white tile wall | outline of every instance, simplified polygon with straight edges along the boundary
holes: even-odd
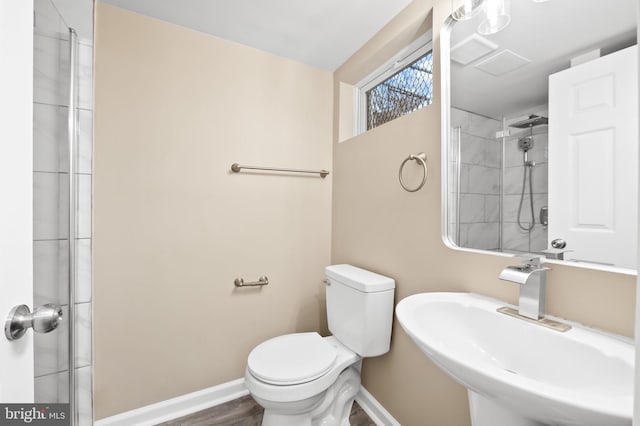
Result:
[[[474,223],[466,225],[467,229],[467,247],[472,248],[491,250],[495,249],[499,247],[499,223]]]
[[[460,137],[461,146],[460,207],[460,246],[485,249],[496,249],[499,245],[500,194],[501,164],[501,143],[495,139],[496,132],[501,128],[502,122],[457,109],[452,109],[452,123],[453,127],[461,126]],[[453,183],[457,175],[455,163],[451,163],[449,172]],[[450,198],[457,199],[456,188],[451,188]],[[456,215],[451,215],[452,230],[455,228]]]
[[[480,165],[485,165],[486,157],[486,147],[487,143],[485,139],[468,133],[464,131],[461,138],[463,142],[461,145],[461,162]]]
[[[68,403],[68,389],[69,385],[68,376],[66,371],[38,377],[35,378],[35,387],[34,398],[36,403],[40,402],[44,403],[51,402]]]
[[[80,303],[76,305],[76,367],[86,367],[92,364],[91,328],[91,303]]]
[[[471,165],[462,168],[464,172],[468,173],[468,184],[466,190],[466,192],[478,194],[489,194],[498,195],[500,192],[500,169],[476,165]]]
[[[46,240],[44,241],[35,241],[33,246],[34,254],[34,305],[38,306],[48,303],[63,304],[68,304],[68,293],[66,284],[68,281],[68,240]]]
[[[38,306],[47,303],[68,304],[68,292],[66,284],[68,280],[68,240],[43,240],[34,242],[33,246],[34,252],[34,297],[34,304]],[[77,284],[76,289],[76,303],[86,303],[91,302],[92,291],[91,284],[92,269],[91,260],[91,239],[78,239],[76,245]]]
[[[509,167],[505,169],[505,173],[504,194],[521,194],[522,190],[524,169],[522,165],[517,167]],[[532,171],[533,183],[533,194],[548,193],[548,166],[545,162],[541,164],[536,164]],[[527,173],[525,191],[528,195],[529,191],[529,170]]]
[[[34,234],[34,240],[40,240],[63,239],[68,236],[68,174],[52,173],[34,172],[33,183],[34,181],[34,226],[33,230]]]
[[[78,209],[77,222],[77,237],[84,239],[91,238],[92,227],[91,223],[92,193],[92,176],[87,174],[77,174],[77,205]]]
[[[511,222],[505,222],[503,226],[503,249],[511,251],[519,251],[526,252],[530,251],[529,232],[520,229],[517,223]],[[523,226],[528,226],[528,222],[526,220],[522,222]]]
[[[84,239],[77,239],[76,253],[77,261],[76,298],[76,303],[88,303],[92,301],[92,254],[91,239],[88,238]]]
[[[68,108],[60,106],[34,103],[34,171],[43,172],[61,172],[68,171],[68,163],[67,156],[62,154],[65,152],[67,140],[67,114]]]
[[[63,403],[68,403],[68,373],[66,370],[56,373],[42,376],[35,378],[35,402],[46,402],[57,401]],[[81,426],[93,426],[92,396],[92,368],[88,366],[76,369],[76,396],[78,415],[78,424]]]
[[[517,220],[518,209],[521,197],[521,194],[515,194],[511,195],[505,195],[503,201],[503,215],[505,222],[516,222]],[[536,223],[539,221],[539,212],[540,208],[547,205],[547,194],[534,194],[534,210]],[[521,217],[524,220],[530,222],[530,198],[527,190],[523,199]]]
[[[500,195],[485,195],[485,214],[484,221],[488,222],[499,223],[500,219]]]
[[[486,142],[485,161],[485,165],[489,167],[502,168],[502,144],[500,140],[492,140]]]
[[[92,174],[93,142],[93,112],[90,110],[80,109],[78,112],[78,130],[79,134],[77,152],[77,172],[83,174]]]
[[[34,36],[34,102],[52,105],[68,105],[69,91],[69,60],[68,41],[56,38],[37,35]]]
[[[49,0],[34,0],[35,20],[35,34],[48,36],[51,37],[59,37],[62,31],[66,29],[53,3]]]
[[[76,369],[77,396],[78,422],[79,426],[89,426],[93,425],[92,394],[92,366],[87,366]]]
[[[538,163],[533,169],[532,173],[533,187],[533,194],[544,194],[548,193],[548,163]]]
[[[515,222],[517,219],[517,214],[519,206],[520,198],[520,194],[514,194],[510,195],[505,195],[503,198],[503,217],[505,221],[510,222]],[[529,208],[529,204],[528,197],[525,197],[525,200],[523,200],[523,208],[526,214]]]
[[[461,194],[460,201],[460,219],[461,223],[485,222],[485,196],[481,194]]]
[[[538,223],[532,231],[530,239],[530,247],[529,251],[539,252],[548,248],[548,229],[542,226]]]
[[[91,110],[93,109],[93,46],[82,43],[80,43],[78,49],[78,70],[78,89],[79,99],[78,106],[80,109]]]

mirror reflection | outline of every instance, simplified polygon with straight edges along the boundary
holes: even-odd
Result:
[[[443,80],[443,97],[450,96],[448,105],[444,101],[450,129],[444,136],[448,173],[445,190],[448,196],[446,233],[449,241],[460,247],[511,253],[534,252],[565,261],[605,265],[615,268],[636,269],[638,131],[637,84],[636,8],[634,0],[545,0],[472,0],[464,3],[455,13],[448,37],[443,37]]]

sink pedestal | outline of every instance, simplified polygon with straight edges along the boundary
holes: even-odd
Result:
[[[469,389],[468,393],[471,422],[472,426],[546,426],[545,424],[522,417],[519,413],[498,404],[491,399],[483,396]]]

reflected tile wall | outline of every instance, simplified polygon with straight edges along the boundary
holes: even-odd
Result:
[[[74,301],[76,309],[76,340],[75,361],[76,393],[79,425],[92,425],[92,336],[91,329],[92,293],[91,242],[93,98],[93,0],[77,0],[60,2],[56,0],[35,0],[34,53],[34,304],[55,303],[63,305],[64,318],[68,318],[68,192],[69,166],[67,151],[68,76],[69,70],[68,37],[68,24],[76,29],[80,38],[78,49],[78,138],[76,170],[78,210],[76,214],[77,236],[76,243],[76,296]],[[56,332],[35,335],[34,361],[36,402],[68,402],[68,323],[63,322]]]
[[[491,250],[499,248],[508,251],[543,251],[547,246],[547,229],[539,223],[540,208],[547,205],[548,179],[548,138],[546,125],[531,129],[510,129],[512,135],[506,139],[503,151],[502,140],[495,138],[496,132],[502,128],[501,121],[453,108],[451,120],[453,128],[460,127],[460,198],[457,193],[457,167],[454,161],[449,164],[450,194],[451,206],[449,224],[450,234],[455,241],[459,238],[460,246]],[[533,172],[534,215],[536,224],[531,232],[523,231],[517,226],[519,205],[523,180],[523,153],[518,147],[518,138],[532,134],[534,138],[534,148],[528,152],[528,159],[536,162]],[[526,226],[531,222],[529,186],[527,181],[521,216],[521,222]],[[457,151],[457,132],[453,129],[451,147],[453,152]],[[547,116],[545,108],[539,108],[532,113]],[[458,206],[460,211],[460,227],[456,225]],[[521,116],[509,121],[520,121]],[[500,228],[501,210],[503,223]],[[456,235],[459,228],[460,236]]]
[[[34,103],[61,106],[67,106],[69,98],[69,61],[68,34],[60,33],[57,37],[40,35],[36,32],[34,36]]]
[[[68,108],[64,106],[34,103],[34,161],[33,165],[34,169],[40,172],[49,172],[53,173],[68,170],[68,161],[66,155],[62,155],[65,149],[67,138],[67,124]]]
[[[495,137],[497,131],[501,129],[502,122],[461,110],[453,108],[451,121],[454,128],[460,127],[460,155],[461,159],[460,172],[460,228],[459,245],[465,247],[491,250],[498,249],[500,242],[500,214],[501,144]],[[451,182],[455,181],[457,173],[455,162],[450,165]],[[451,218],[451,229],[458,230],[454,223],[457,219],[455,206]],[[450,195],[451,199],[457,201],[456,187],[452,185]],[[453,232],[452,236],[455,241],[458,237]],[[457,149],[457,145],[453,142],[453,148]],[[457,133],[453,132],[455,138]]]

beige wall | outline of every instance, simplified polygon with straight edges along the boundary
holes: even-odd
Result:
[[[400,15],[334,74],[334,184],[333,188],[332,263],[351,263],[396,278],[396,301],[415,293],[433,291],[472,291],[515,303],[517,298],[517,286],[497,280],[500,269],[514,262],[506,258],[451,250],[441,241],[440,117],[439,34],[441,23],[449,12],[450,0],[416,0]],[[429,22],[433,17],[435,82],[433,105],[339,144],[339,104],[340,82],[352,84],[370,72],[378,52],[413,34],[419,20]],[[469,417],[465,389],[450,379],[422,355],[396,322],[394,326],[391,352],[384,356],[364,361],[363,384],[403,426],[469,426]],[[555,265],[549,274],[547,303],[548,313],[628,336],[633,334],[635,277]],[[415,194],[401,190],[397,176],[399,164],[409,155],[421,151],[428,153],[429,179],[424,188]]]
[[[229,172],[232,163],[318,169],[331,167],[332,111],[332,74],[275,56],[99,3],[97,7],[95,89],[94,273],[95,277],[95,413],[97,419],[242,377],[249,351],[262,340],[282,333],[325,329],[323,269],[330,259],[331,175],[324,180],[317,177]],[[254,280],[266,273],[272,284],[262,289],[234,289],[233,280],[237,277]]]

